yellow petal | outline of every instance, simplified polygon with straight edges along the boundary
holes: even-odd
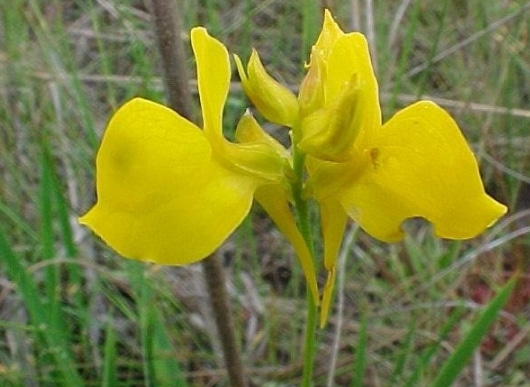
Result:
[[[326,8],[324,15],[324,19],[322,28],[316,43],[315,43],[314,47],[317,51],[320,54],[324,57],[327,57],[331,48],[338,38],[345,34],[334,20],[332,15],[330,11]]]
[[[324,266],[328,271],[335,267],[337,259],[343,238],[347,220],[347,215],[342,207],[337,201],[330,200],[320,203],[322,231],[324,242]]]
[[[275,140],[264,132],[250,113],[245,113],[239,122],[236,131],[236,139],[241,143],[231,143],[224,140],[222,151],[218,153],[220,158],[228,168],[235,169],[236,172],[246,174],[248,178],[252,178],[256,180],[258,184],[268,184],[281,182],[284,178],[285,168],[289,168],[289,155],[286,149]]]
[[[235,135],[238,142],[243,143],[257,143],[265,145],[282,158],[289,158],[289,152],[274,138],[266,132],[262,128],[250,112],[247,111],[240,120],[237,126]]]
[[[351,80],[345,87],[338,98],[328,107],[317,111],[302,120],[302,138],[298,145],[304,152],[323,160],[343,162],[351,158],[354,152],[354,143],[361,129],[371,129],[366,127],[364,120],[367,110],[364,105],[363,92],[360,88],[361,82],[355,73]]]
[[[424,101],[410,106],[399,112],[372,137],[370,145],[356,161],[358,169],[340,190],[339,199],[348,214],[369,233],[380,240],[391,242],[402,239],[401,222],[411,217],[423,217],[433,223],[436,236],[453,239],[465,239],[474,237],[493,223],[506,212],[506,207],[494,200],[485,193],[475,158],[453,119],[442,109],[433,103]]]
[[[249,211],[255,186],[255,179],[247,179],[224,168],[212,158],[211,148],[203,132],[194,125],[170,109],[146,100],[134,99],[119,109],[112,118],[104,135],[97,157],[97,203],[87,214],[80,218],[81,223],[87,225],[108,244],[125,257],[164,264],[179,265],[190,263],[206,257],[216,249],[241,222]]]
[[[367,42],[363,35],[356,33],[338,35],[327,52],[327,57],[317,60],[318,56],[313,52],[309,72],[306,77],[309,83],[305,86],[308,90],[303,89],[305,98],[300,100],[311,107],[314,112],[302,118],[301,140],[298,145],[306,153],[323,160],[339,162],[344,162],[351,158],[355,151],[354,147],[358,146],[369,140],[370,135],[381,126],[381,113],[378,98],[378,87],[371,63]],[[318,92],[314,87],[308,88],[314,82],[309,82],[312,70],[312,77],[318,76],[323,81],[323,85],[325,98],[318,109],[309,91]],[[303,111],[309,110],[305,107]]]
[[[251,55],[247,68],[246,75],[241,60],[236,54],[235,58],[236,64],[242,83],[245,93],[255,106],[260,113],[269,121],[288,127],[292,127],[298,119],[298,102],[296,97],[292,92],[269,75],[263,66],[255,49]]]
[[[265,185],[256,190],[255,197],[256,201],[261,205],[275,223],[279,229],[293,246],[296,252],[304,272],[308,287],[312,295],[315,304],[319,305],[319,296],[314,266],[313,262],[313,258],[296,224],[289,207],[287,197],[283,188],[279,185]]]
[[[231,170],[236,174],[244,173],[249,178],[264,182],[278,181],[281,177],[283,162],[274,152],[264,146],[256,144],[243,145],[230,143],[224,137],[222,133],[222,115],[229,88],[230,78],[230,65],[228,53],[226,47],[216,39],[212,38],[204,28],[198,27],[191,30],[191,41],[196,60],[198,85],[204,124],[204,132],[211,144],[215,159],[226,168]]]
[[[342,207],[339,203],[333,200],[320,203],[322,229],[324,244],[324,265],[328,275],[324,288],[321,308],[320,323],[321,327],[325,326],[333,296],[333,292],[336,274],[336,263],[343,237],[347,221],[347,216]]]
[[[378,94],[378,86],[371,62],[368,46],[366,39],[361,33],[351,33],[340,37],[334,44],[327,60],[327,71],[325,87],[326,99],[326,103],[331,103],[342,94],[344,89],[350,86],[351,79],[355,77],[358,83],[357,88],[361,91],[358,100],[359,108],[362,112],[362,126],[365,131],[370,131],[374,128],[378,128],[381,124],[381,115]]]
[[[203,120],[203,128],[210,141],[218,141],[222,136],[222,116],[224,107],[228,93],[231,75],[229,57],[226,47],[219,41],[211,37],[205,29],[201,27],[196,27],[191,30],[191,40],[192,46],[196,60],[198,87],[201,105]]]
[[[323,107],[325,103],[325,92],[324,87],[326,75],[326,64],[322,56],[315,47],[312,47],[311,60],[308,71],[301,84],[298,97],[300,108],[300,114],[304,117]]]
[[[324,286],[323,291],[322,301],[320,315],[320,328],[322,329],[326,326],[328,319],[329,312],[333,296],[334,287],[336,279],[336,270],[335,266],[327,271],[328,275],[327,274],[326,282]]]

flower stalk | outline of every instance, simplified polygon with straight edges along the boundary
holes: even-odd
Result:
[[[299,229],[312,257],[314,258],[314,245],[311,227],[311,222],[308,201],[303,198],[303,188],[305,177],[305,156],[295,144],[293,147],[293,168],[295,179],[291,187],[293,195],[294,209],[296,216]],[[303,354],[303,377],[301,386],[308,387],[312,386],[312,379],[316,347],[316,333],[318,310],[317,309],[318,300],[315,300],[309,288],[308,287],[307,302],[306,300],[307,310]]]

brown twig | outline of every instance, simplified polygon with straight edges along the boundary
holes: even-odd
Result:
[[[182,30],[176,0],[151,0],[151,10],[156,38],[164,69],[164,83],[167,93],[169,106],[188,119],[193,120],[192,100],[188,82],[185,48],[179,34]],[[232,315],[226,289],[226,281],[222,265],[218,256],[214,254],[203,261],[203,269],[213,313],[221,343],[225,364],[229,377],[231,386],[238,387],[246,387],[246,383],[239,349],[236,340]]]
[[[189,78],[186,63],[186,51],[180,35],[182,29],[176,2],[175,0],[151,0],[151,11],[158,48],[161,57],[164,73],[164,84],[168,99],[169,106],[188,119],[193,120],[192,98],[189,89],[188,82]]]
[[[234,329],[234,325],[225,285],[226,281],[223,268],[220,261],[220,257],[215,254],[202,261],[203,269],[213,313],[219,334],[225,362],[231,385],[235,387],[243,387],[247,385],[244,375],[244,371],[241,359],[239,348],[237,345]]]

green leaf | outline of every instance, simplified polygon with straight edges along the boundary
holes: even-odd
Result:
[[[451,386],[467,363],[485,335],[486,335],[491,324],[495,321],[498,314],[508,299],[515,286],[517,277],[514,277],[503,286],[498,293],[489,303],[482,312],[475,323],[467,334],[451,355],[445,362],[432,386],[435,387],[444,387]]]

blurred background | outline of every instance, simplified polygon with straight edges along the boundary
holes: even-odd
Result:
[[[181,0],[178,5],[184,25],[182,37],[188,50],[190,72],[195,71],[189,43],[189,28],[200,24],[246,61],[254,46],[271,75],[296,90],[303,76],[303,65],[321,27],[323,8],[330,8],[344,31],[361,31],[368,37],[378,78],[385,121],[400,108],[423,97],[433,100],[447,109],[456,119],[475,152],[489,193],[509,207],[509,213],[496,225],[477,238],[466,243],[433,239],[428,223],[412,221],[404,225],[409,232],[405,242],[389,245],[378,242],[351,225],[339,261],[340,272],[334,307],[327,328],[319,332],[315,385],[429,386],[439,366],[473,324],[483,307],[514,272],[522,273],[513,295],[459,379],[460,386],[530,386],[530,2],[511,0],[321,0],[282,1],[278,0]],[[135,0],[16,0],[0,2],[0,386],[222,386],[227,384],[199,265],[181,268],[158,267],[121,259],[75,220],[95,202],[94,158],[100,138],[111,113],[134,95],[164,102],[160,65],[147,2]],[[301,350],[304,325],[305,282],[293,251],[257,205],[236,233],[221,248],[244,361],[256,386],[297,386],[302,372]],[[235,74],[225,116],[227,137],[247,105]],[[267,126],[276,137],[287,140],[284,129]]]

